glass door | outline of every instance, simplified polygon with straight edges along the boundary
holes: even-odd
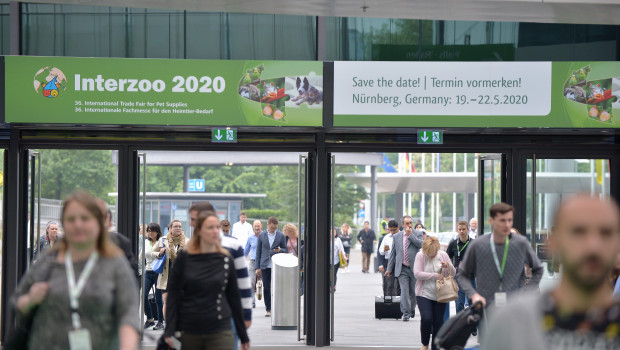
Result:
[[[478,235],[489,233],[491,229],[487,223],[490,217],[489,208],[495,203],[505,201],[506,185],[505,167],[506,159],[505,154],[479,154],[478,160]]]
[[[528,237],[539,258],[547,268],[540,288],[545,286],[545,281],[557,279],[557,275],[560,271],[560,266],[554,258],[547,253],[546,241],[553,226],[555,213],[562,200],[572,195],[580,193],[588,193],[595,196],[609,197],[611,188],[610,159],[600,158],[557,158],[532,154],[526,161],[527,180],[526,189],[526,224],[525,233]]]

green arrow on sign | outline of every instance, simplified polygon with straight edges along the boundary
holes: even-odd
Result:
[[[237,130],[233,128],[216,128],[212,130],[212,143],[237,143]]]
[[[439,130],[418,130],[418,144],[443,144],[443,131]]]

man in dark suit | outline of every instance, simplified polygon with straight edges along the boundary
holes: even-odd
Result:
[[[266,307],[266,317],[271,317],[271,270],[272,266],[271,257],[276,254],[281,253],[287,253],[286,240],[285,236],[282,232],[278,230],[278,220],[274,217],[269,217],[267,225],[268,229],[260,233],[258,237],[258,241],[256,251],[256,271],[257,277],[262,277],[264,292],[264,299]]]
[[[389,259],[388,266],[385,276],[393,275],[398,278],[401,291],[401,302],[400,307],[403,314],[403,321],[407,322],[410,318],[415,316],[416,299],[415,290],[416,280],[414,276],[414,264],[416,255],[421,247],[426,232],[413,230],[413,222],[411,216],[404,216],[402,222],[404,230],[394,235],[392,252]]]
[[[360,230],[357,237],[358,241],[362,244],[362,273],[369,273],[370,258],[373,252],[373,247],[376,242],[376,235],[374,231],[370,229],[370,225],[368,221],[364,221],[364,229]]]

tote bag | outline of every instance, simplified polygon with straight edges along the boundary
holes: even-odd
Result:
[[[437,302],[444,303],[448,303],[458,299],[458,295],[459,287],[450,270],[450,275],[442,280],[437,280],[436,282],[437,298]]]
[[[151,264],[153,271],[159,274],[162,274],[163,272],[166,260],[166,253],[164,253],[164,255],[160,258],[154,260]],[[162,245],[165,249],[165,244],[162,238]]]

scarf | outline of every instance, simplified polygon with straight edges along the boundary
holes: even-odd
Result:
[[[167,243],[169,248],[168,251],[170,254],[170,261],[173,262],[176,260],[177,255],[177,251],[180,251],[184,249],[185,245],[185,235],[183,234],[178,235],[180,236],[174,237],[171,233],[166,236]],[[178,250],[174,248],[178,246]]]

